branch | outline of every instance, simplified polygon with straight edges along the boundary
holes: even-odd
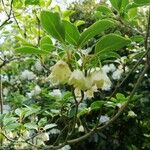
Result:
[[[10,3],[10,11],[9,11],[9,14],[8,13],[6,13],[7,14],[7,19],[0,25],[0,28],[3,27],[10,20],[11,14],[12,13],[12,7],[13,7],[13,0],[11,0],[11,3]],[[2,4],[5,6],[3,0],[2,0]],[[5,10],[5,7],[4,7],[4,10]],[[6,11],[5,12],[6,12]]]

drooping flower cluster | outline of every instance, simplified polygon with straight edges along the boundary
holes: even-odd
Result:
[[[69,65],[65,62],[61,60],[60,60],[52,67],[52,71],[50,75],[50,79],[52,83],[54,83],[59,84],[59,83],[63,84],[67,83],[68,85],[72,85],[74,88],[79,90],[80,91],[85,91],[87,95],[87,97],[93,97],[93,91],[94,93],[97,89],[108,90],[109,90],[111,86],[111,82],[109,78],[105,72],[101,69],[99,67],[99,70],[93,69],[91,72],[90,70],[87,76],[85,76],[84,72],[78,69],[76,69],[73,71],[70,70]]]

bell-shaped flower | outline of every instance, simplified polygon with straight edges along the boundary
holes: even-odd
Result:
[[[96,71],[92,72],[91,76],[92,84],[92,85],[96,85],[97,88],[104,90],[110,88],[111,84],[111,82],[109,78],[106,73],[104,73],[101,69],[100,71]]]
[[[75,69],[72,73],[68,83],[69,85],[73,85],[74,87],[80,89],[78,90],[83,90],[83,91],[87,90],[91,88],[92,83],[89,77],[85,77],[84,73],[80,70],[78,68],[76,71]]]
[[[70,77],[71,73],[71,71],[68,64],[65,62],[61,60],[59,61],[52,67],[52,71],[49,77],[50,77],[50,79],[52,83],[56,83],[59,84],[59,83],[63,84],[67,83]]]
[[[72,85],[76,88],[80,89],[81,90],[85,90],[86,87],[85,86],[86,80],[84,74],[81,70],[77,69],[78,70],[74,70],[71,75],[69,79],[69,80],[68,84],[71,85]]]

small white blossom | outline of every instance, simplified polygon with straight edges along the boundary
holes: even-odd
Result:
[[[131,117],[137,117],[137,114],[133,113],[135,112],[131,110],[131,111],[128,112],[128,116]]]
[[[16,150],[21,149],[26,149],[28,146],[28,144],[24,142],[19,142],[15,144],[14,147]],[[19,141],[24,141],[24,139],[20,137],[18,140]]]
[[[108,65],[104,65],[102,68],[102,69],[105,73],[109,73],[110,71],[110,67]]]
[[[119,103],[115,106],[119,106],[117,107],[120,108],[123,106],[121,105],[123,104]]]
[[[57,150],[70,150],[71,149],[70,145],[66,145],[60,149]]]
[[[31,94],[35,96],[41,93],[41,89],[37,84],[31,92]]]
[[[6,96],[7,96],[9,91],[8,88],[4,88],[3,91],[3,95]]]
[[[102,90],[109,91],[111,89],[111,85],[112,85],[111,81],[108,79],[109,80],[105,80],[103,86],[102,85]]]
[[[78,129],[79,132],[84,132],[84,128],[81,124]]]
[[[89,99],[93,97],[94,97],[94,92],[98,91],[97,90],[97,86],[95,85],[93,86],[92,87],[92,88],[88,90],[85,92],[84,91],[85,98],[89,98]]]
[[[123,72],[123,69],[117,69],[114,73],[113,71],[112,78],[115,80],[119,80],[120,79]]]
[[[30,138],[30,132],[28,131],[24,131],[23,134],[23,138],[26,139]]]
[[[3,111],[4,115],[5,113],[9,113],[11,109],[9,105],[3,105]]]
[[[109,121],[111,119],[106,115],[101,115],[100,120],[99,119],[100,123],[105,123]]]
[[[41,88],[37,85],[36,85],[33,90],[29,93],[27,93],[27,96],[30,98],[33,96],[39,95],[41,92]]]
[[[7,57],[12,57],[13,56],[13,52],[11,51],[5,51],[4,50],[3,55]]]
[[[50,94],[52,96],[56,96],[61,97],[62,95],[61,91],[59,90],[61,89],[53,89],[52,93],[51,91]]]
[[[24,70],[21,74],[21,79],[25,80],[25,79],[29,80],[33,80],[36,76],[33,72],[28,70]]]
[[[60,130],[56,129],[54,129],[54,128],[50,130],[49,133],[50,134],[59,134],[60,132]]]
[[[49,139],[49,134],[47,133],[42,133],[37,136],[37,137],[43,141],[48,141]]]
[[[8,82],[9,80],[9,79],[7,75],[2,75],[1,77],[1,81],[4,82]]]
[[[34,65],[36,70],[38,71],[42,71],[43,70],[43,66],[41,64],[39,60],[34,64],[36,65]]]
[[[111,72],[114,72],[116,70],[116,66],[114,64],[110,64],[109,67]]]

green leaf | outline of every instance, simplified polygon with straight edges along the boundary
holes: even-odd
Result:
[[[41,47],[42,50],[46,51],[50,51],[55,48],[53,45],[49,44],[43,44]]]
[[[121,8],[122,7],[125,11],[126,6],[129,4],[129,0],[122,0]]]
[[[27,41],[26,40],[19,36],[15,36],[15,39],[19,41],[18,42],[22,45],[31,46],[33,45]]]
[[[65,10],[63,13],[63,18],[68,18],[69,17],[74,13],[76,12],[72,10]]]
[[[108,52],[107,50],[106,52],[104,51],[98,53],[98,58],[101,60],[103,60],[115,58],[121,58],[120,55],[114,52],[110,51]]]
[[[47,11],[42,11],[41,14],[41,23],[44,29],[52,36],[56,39],[62,42],[66,41],[65,40],[65,30],[62,22],[60,18],[59,13],[55,12],[55,13]]]
[[[52,41],[49,36],[47,36],[43,37],[40,41],[40,47],[42,50],[51,51],[54,47]]]
[[[5,127],[6,131],[8,129],[9,130],[13,130],[17,129],[18,130],[21,125],[22,124],[16,123],[12,123],[6,126]]]
[[[33,123],[25,123],[24,126],[28,129],[33,129],[38,130],[38,127],[36,123],[32,122]]]
[[[42,54],[40,55],[45,54],[49,54],[49,52],[47,51],[41,50],[41,49],[29,46],[24,46],[22,47],[16,48],[16,52],[26,54]]]
[[[93,102],[90,106],[92,111],[93,110],[96,110],[102,108],[102,107],[105,102],[103,101],[97,101]]]
[[[137,15],[138,11],[137,13],[137,8],[136,7],[134,8],[129,9],[128,13],[128,17],[130,20],[134,19]]]
[[[40,41],[40,45],[47,44],[53,44],[52,41],[49,36],[46,36],[42,37]]]
[[[121,93],[117,93],[116,96],[116,98],[119,102],[126,101],[126,100],[125,96]]]
[[[57,126],[57,124],[53,123],[51,124],[44,125],[46,126],[43,128],[45,130],[53,128]]]
[[[90,109],[88,108],[84,108],[83,110],[78,113],[78,117],[80,117],[89,113],[90,111]]]
[[[80,34],[76,26],[73,24],[65,20],[63,20],[63,22],[65,29],[65,37],[66,41],[73,45],[77,45],[78,43],[79,37],[80,39]]]
[[[149,5],[150,4],[150,0],[135,0],[133,1],[137,4],[144,5]]]
[[[82,47],[87,41],[95,36],[108,29],[109,28],[114,26],[114,22],[113,22],[109,20],[103,19],[105,20],[101,20],[96,22],[84,31],[81,35],[78,43],[78,47]]]
[[[39,0],[25,0],[25,5],[39,5]]]
[[[107,51],[119,50],[120,49],[127,45],[131,42],[130,40],[121,36],[120,35],[111,33],[111,34],[106,35],[101,38],[97,43],[95,47],[95,52],[97,53],[101,53]]]
[[[23,110],[22,112],[21,108],[17,108],[15,111],[15,112],[20,118],[23,114]]]
[[[109,0],[113,7],[117,10],[121,9],[119,7],[118,1],[119,2],[118,0],[117,0]]]
[[[85,22],[84,20],[76,20],[74,23],[75,27],[76,25],[77,27],[82,25],[86,23]]]
[[[137,42],[143,43],[144,41],[144,37],[141,35],[134,35],[136,36],[132,36],[131,39],[132,41]]]
[[[17,0],[13,1],[13,6],[16,8],[21,8],[23,6],[24,2],[20,0]]]
[[[126,11],[130,10],[130,9],[144,6],[149,5],[150,5],[150,1],[149,3],[136,3],[132,2],[134,3],[129,3],[126,7]]]
[[[102,12],[102,13],[106,15],[107,14],[113,13],[112,12],[108,7],[104,5],[101,5],[97,7],[96,11]]]
[[[110,0],[111,3],[114,8],[119,11],[122,9],[125,9],[128,4],[129,4],[129,0]]]
[[[41,118],[38,123],[38,126],[42,127],[43,126],[47,123],[47,118],[45,117],[43,118]]]

